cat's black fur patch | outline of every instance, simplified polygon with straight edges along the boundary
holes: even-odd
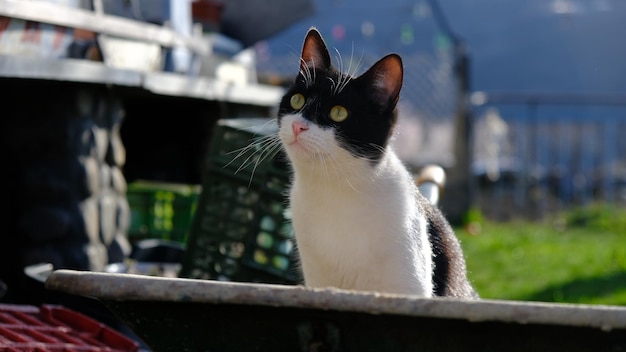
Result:
[[[301,74],[281,101],[279,111],[279,123],[283,115],[300,112],[305,119],[309,120],[322,127],[334,128],[342,146],[356,156],[366,158],[373,161],[379,160],[387,143],[396,120],[395,105],[390,107],[388,103],[378,101],[371,89],[371,82],[364,78],[347,78],[333,69],[327,70],[311,68],[316,71],[310,74],[315,78],[313,82],[307,82]],[[348,110],[349,116],[345,121],[338,123],[331,120],[329,115],[331,108],[336,105],[344,106]],[[298,111],[291,108],[289,99],[296,93],[303,94],[307,100],[305,107]],[[333,94],[334,86],[346,78],[350,80],[340,92]]]
[[[474,289],[467,280],[465,263],[461,246],[451,227],[439,209],[432,205],[424,198],[420,194],[419,199],[425,212],[427,221],[427,229],[433,253],[433,264],[434,268],[432,276],[435,296],[448,297],[461,297],[466,298],[470,297],[479,298]]]

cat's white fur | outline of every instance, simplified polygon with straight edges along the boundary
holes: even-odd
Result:
[[[279,132],[279,136],[291,161],[295,172],[290,194],[292,218],[306,286],[315,287],[334,287],[349,289],[419,295],[430,298],[433,294],[432,271],[433,264],[425,217],[418,211],[415,195],[418,191],[411,176],[393,151],[388,147],[379,163],[375,165],[367,160],[355,157],[338,145],[332,128],[325,129],[307,121],[299,114],[283,115]],[[296,136],[293,127],[294,123],[306,124],[309,128]]]

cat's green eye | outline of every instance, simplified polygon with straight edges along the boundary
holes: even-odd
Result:
[[[306,99],[305,98],[302,94],[298,93],[295,93],[290,99],[290,104],[292,108],[296,110],[300,110],[305,104]]]
[[[337,122],[341,122],[347,119],[348,115],[348,112],[346,108],[342,106],[338,105],[331,107],[330,113],[330,117],[333,121]]]

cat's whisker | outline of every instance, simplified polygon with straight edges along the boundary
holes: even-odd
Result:
[[[258,160],[258,164],[264,161],[269,158],[273,158],[279,151],[282,146],[279,140],[271,140],[261,153]]]
[[[332,186],[342,182],[345,178],[345,170],[340,167],[340,162],[337,156],[334,151],[332,151],[324,156],[324,163],[326,170],[325,176],[327,179],[326,186],[327,184],[326,191],[331,198],[333,195],[331,192],[336,188]]]
[[[350,181],[351,176],[345,173],[347,169],[345,164],[345,160],[340,160],[338,154],[342,151],[338,150],[333,150],[325,156],[325,160],[331,166],[329,167],[334,173],[334,179],[331,179],[330,173],[327,173],[329,181],[333,183],[341,182],[345,182],[349,187],[358,192],[357,188],[352,185]]]
[[[343,74],[339,74],[336,84],[333,87],[332,93],[335,95],[340,93],[343,82]],[[341,54],[337,48],[335,48],[337,55],[336,57],[339,64],[339,72],[343,72],[343,60]]]
[[[252,151],[243,161],[235,171],[234,173],[236,174],[245,169],[254,163],[258,160],[258,154],[261,152],[259,151],[263,148],[258,148],[259,146],[258,144],[254,144],[249,150],[253,150]]]
[[[305,86],[309,87],[309,79],[307,75],[307,74],[304,69],[301,69],[299,72],[299,74],[304,82]]]
[[[305,82],[305,87],[309,87],[313,85],[314,81],[315,70],[311,70],[311,67],[310,67],[308,62],[301,58],[301,64],[302,62],[301,68],[299,72],[302,76]],[[314,61],[312,61],[314,67]]]
[[[383,146],[373,143],[369,143],[370,146],[383,153],[386,151],[386,148]]]
[[[352,43],[351,52],[351,54],[348,68],[346,72],[348,76],[353,76],[355,73],[356,72],[352,72],[352,67],[354,56],[354,43]]]
[[[357,72],[360,70],[360,66],[361,66],[364,54],[364,51],[362,51],[358,61],[355,67],[355,69],[353,73],[351,74],[356,76]]]
[[[327,198],[329,195],[330,187],[328,187],[329,183],[331,182],[328,171],[328,168],[325,157],[319,150],[319,148],[316,148],[315,152],[316,158],[314,159],[316,164],[316,166],[319,162],[319,167],[322,171],[322,180],[324,180],[320,186],[321,187],[323,187],[325,195]]]
[[[335,151],[332,151],[325,156],[324,161],[326,169],[326,178],[328,179],[327,184],[327,192],[332,192],[333,187],[331,185],[341,181],[344,177],[343,172],[346,171],[339,167],[340,164],[337,156]]]
[[[330,176],[329,168],[328,164],[327,159],[333,157],[332,153],[327,153],[327,151],[322,148],[322,146],[313,141],[308,147],[310,148],[311,162],[313,167],[312,170],[317,170],[315,172],[319,173],[321,182],[318,183],[321,192],[322,187],[326,197],[331,196],[330,192],[331,188],[329,186],[334,180]],[[336,170],[336,166],[331,168]]]
[[[351,174],[346,176],[345,179],[347,185],[353,190],[358,193],[361,193],[361,189],[356,185],[361,185],[366,184],[370,181],[367,174],[357,173],[359,174]],[[355,159],[351,162],[355,163],[358,161]]]
[[[315,80],[316,70],[312,70],[313,71],[309,71],[313,73],[312,75],[311,75],[313,79],[311,80],[311,84],[312,86],[315,82]],[[313,64],[312,68],[313,67],[317,67],[315,65],[315,59],[312,59],[311,61]],[[307,66],[307,69],[311,70],[311,68],[311,67]]]
[[[353,68],[354,47],[352,47],[351,57],[348,68],[345,74],[341,74],[339,78],[339,83],[337,86],[335,94],[340,94],[343,90],[356,74],[361,62],[362,56],[356,66]]]
[[[334,94],[338,94],[341,93],[346,86],[350,81],[352,78],[348,75],[343,73],[339,75],[337,84],[334,90]]]
[[[360,66],[360,59],[353,71],[352,69],[354,53],[354,46],[352,46],[351,58],[348,65],[348,69],[345,71],[346,73],[342,73],[339,75],[337,84],[333,91],[334,94],[340,94],[343,90],[352,79],[358,69],[358,66]],[[339,71],[344,72],[344,65],[343,60],[341,54],[337,51],[340,63],[340,67]]]
[[[274,143],[273,138],[270,138],[270,136],[266,136],[266,138],[264,138],[258,142],[254,144],[254,149],[253,153],[248,157],[257,157],[258,160],[265,152],[268,146],[270,146]]]
[[[337,86],[335,82],[331,77],[327,77],[327,78],[331,83],[331,92],[332,90],[333,94],[335,94],[336,88]]]
[[[245,146],[226,153],[226,155],[237,153],[228,163],[223,166],[223,168],[227,168],[228,167],[234,162],[246,154],[250,151],[255,149],[259,144],[258,140],[253,142]],[[241,164],[245,164],[246,160],[247,160],[251,157],[249,155],[247,159]],[[254,152],[251,154],[254,155]]]
[[[334,94],[339,94],[341,91],[343,87],[344,81],[344,75],[342,74],[338,77],[338,81],[334,91]]]
[[[226,155],[232,155],[230,154],[238,153],[235,157],[234,159],[236,159],[246,152],[248,150],[252,148],[256,145],[258,144],[259,140],[264,138],[266,136],[262,136],[260,137],[256,137],[251,139],[251,143],[250,143],[243,147],[227,152],[226,151]],[[228,165],[232,163],[232,159],[231,161]]]
[[[360,192],[351,182],[349,178],[346,178],[345,180],[349,187],[357,193],[361,193]]]
[[[344,75],[344,79],[343,79],[342,83],[339,88],[338,93],[341,93],[348,83],[350,82],[352,78],[348,75]]]
[[[260,164],[268,158],[273,158],[277,154],[280,149],[281,145],[280,146],[280,141],[276,141],[275,139],[271,139],[268,143],[260,152],[258,156],[255,161],[250,178],[248,186],[250,186],[252,182],[255,173],[259,164]]]
[[[336,60],[338,61],[339,65],[339,71],[341,72],[345,71],[343,69],[343,62],[341,54],[337,48],[335,48],[335,52],[337,53]]]
[[[247,168],[251,165],[254,165],[249,182],[250,185],[254,176],[256,169],[260,163],[273,153],[275,156],[277,147],[280,147],[280,141],[276,135],[268,135],[266,136],[262,136],[252,139],[252,142],[246,146],[233,151],[227,154],[237,153],[237,155],[228,163],[223,167],[225,168],[231,165],[232,163],[246,155],[247,156],[241,163],[234,172],[236,174]],[[270,123],[273,121],[269,121],[266,123]]]
[[[364,53],[364,51],[362,51],[358,61],[357,60],[356,65],[355,65],[353,70],[352,65],[354,61],[354,44],[352,47],[350,64],[347,71],[348,75],[352,77],[356,77],[361,65]]]

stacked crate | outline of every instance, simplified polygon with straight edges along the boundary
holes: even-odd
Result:
[[[272,150],[267,142],[277,133],[277,126],[273,120],[259,119],[233,119],[219,121],[214,132],[209,155],[209,164],[190,234],[181,273],[183,277],[211,279],[275,283],[296,283],[300,281],[295,250],[295,243],[287,209],[286,192],[290,173],[286,158],[278,149]]]

